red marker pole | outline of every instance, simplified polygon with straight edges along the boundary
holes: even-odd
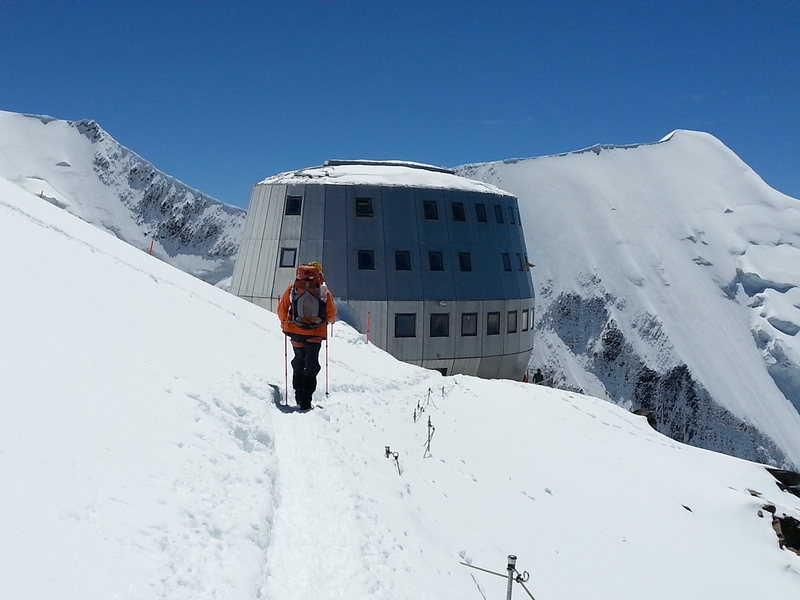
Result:
[[[154,240],[151,240],[150,246],[149,249],[148,254],[152,255],[153,248],[154,244]]]

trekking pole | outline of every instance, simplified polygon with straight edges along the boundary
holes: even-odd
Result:
[[[325,341],[326,354],[325,352],[325,394],[327,398],[329,394],[329,342],[327,338]]]
[[[288,405],[288,343],[287,338],[288,337],[284,336],[284,354],[285,362],[284,360],[285,366],[285,386],[284,405]]]

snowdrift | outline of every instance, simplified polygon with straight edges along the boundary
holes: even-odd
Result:
[[[773,504],[777,515],[800,517],[800,498],[781,490],[762,465],[683,445],[652,430],[646,420],[604,400],[532,385],[440,375],[395,361],[346,327],[337,325],[328,351],[330,397],[317,396],[322,407],[303,415],[279,404],[284,382],[284,341],[275,316],[206,284],[126,244],[5,181],[0,181],[0,237],[4,244],[4,302],[0,317],[4,417],[0,421],[0,598],[140,599],[451,599],[502,597],[505,581],[458,564],[462,561],[502,572],[507,554],[517,554],[519,569],[532,573],[527,585],[538,600],[562,598],[634,599],[715,598],[739,599],[793,597],[800,588],[800,557],[780,546],[763,505]]]

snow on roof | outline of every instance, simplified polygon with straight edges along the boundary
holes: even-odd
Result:
[[[312,184],[335,185],[372,185],[437,189],[448,189],[508,196],[514,196],[493,185],[459,176],[449,169],[426,164],[403,161],[380,161],[360,160],[327,160],[324,165],[274,175],[263,180],[258,184]]]

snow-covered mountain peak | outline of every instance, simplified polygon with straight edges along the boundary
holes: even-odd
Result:
[[[711,134],[678,129],[665,142],[605,148],[598,152],[583,151],[529,160],[462,166],[458,172],[499,186],[518,196],[537,288],[537,338],[533,362],[550,373],[557,385],[580,389],[622,404],[656,410],[662,430],[678,439],[748,457],[800,465],[800,340],[791,333],[800,327],[800,309],[795,297],[800,283],[800,202],[771,188],[733,152]]]
[[[161,172],[139,155],[118,143],[94,120],[66,121],[47,116],[29,115],[0,111],[0,177],[142,249],[149,250],[152,242],[154,255],[213,284],[231,274],[246,211],[222,203]]]

